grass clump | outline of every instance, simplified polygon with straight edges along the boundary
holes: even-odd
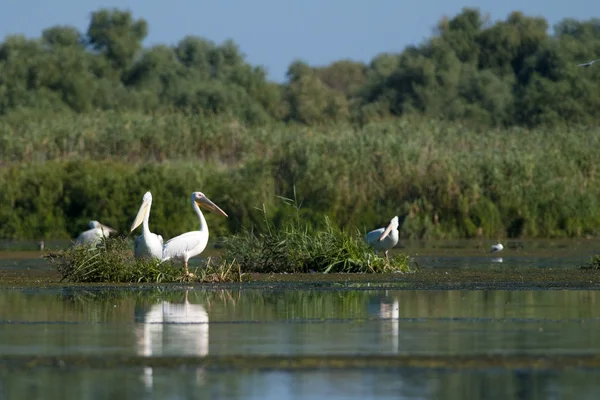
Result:
[[[310,272],[333,273],[374,273],[409,272],[408,256],[403,254],[387,259],[376,256],[371,247],[366,244],[363,237],[357,229],[353,234],[335,227],[325,218],[323,229],[313,229],[301,219],[298,207],[295,217],[284,222],[281,229],[277,229],[266,221],[267,233],[257,233],[246,231],[225,239],[224,244],[227,251],[227,260],[235,260],[239,265],[240,271],[260,273],[306,273]],[[263,212],[267,221],[266,212],[263,206]]]
[[[119,237],[111,237],[101,240],[97,245],[76,245],[63,250],[45,255],[57,269],[62,278],[74,282],[152,282],[156,283],[173,281],[177,281],[182,274],[179,268],[168,262],[162,263],[156,260],[142,259],[134,259],[132,249],[132,243],[129,238],[123,236]]]
[[[240,281],[242,278],[240,270],[231,263],[213,264],[209,259],[204,266],[192,270],[194,277],[184,277],[183,268],[176,266],[170,261],[162,262],[158,260],[144,259],[136,259],[133,255],[131,239],[121,235],[121,237],[110,237],[102,240],[96,245],[76,245],[67,249],[45,255],[57,269],[63,279],[75,282],[150,283],[159,283],[189,281],[204,282],[223,282]]]
[[[581,269],[596,270],[600,269],[600,254],[597,254],[590,259],[586,265],[584,265],[580,266]]]

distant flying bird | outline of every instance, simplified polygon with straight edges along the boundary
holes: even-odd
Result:
[[[386,258],[388,258],[388,251],[398,243],[399,239],[399,233],[398,228],[399,224],[398,217],[396,216],[391,219],[387,228],[381,228],[373,230],[367,233],[365,240],[375,250],[376,254],[378,250],[384,250]]]
[[[214,213],[227,217],[229,216],[201,192],[193,192],[191,196],[191,201],[193,208],[199,219],[200,225],[199,230],[184,233],[167,241],[163,247],[162,262],[170,259],[179,260],[183,260],[185,269],[185,276],[193,276],[188,269],[188,262],[189,258],[199,255],[206,248],[209,237],[208,227],[204,216],[199,207],[202,207]]]
[[[600,59],[595,59],[597,60],[593,60],[586,63],[578,64],[577,66],[589,67],[594,63],[598,61],[600,61]]]
[[[491,251],[492,253],[501,252],[499,251],[503,250],[503,245],[500,243],[499,243],[491,246]]]
[[[162,260],[163,240],[162,236],[151,232],[149,228],[149,217],[152,204],[152,196],[150,190],[144,194],[142,203],[136,216],[131,226],[130,232],[132,232],[141,224],[143,224],[142,230],[142,234],[135,239],[134,246],[134,254],[135,258],[148,258]]]

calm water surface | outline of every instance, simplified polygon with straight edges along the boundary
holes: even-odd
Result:
[[[80,288],[0,289],[0,399],[112,399],[129,398],[154,399],[290,399],[313,398],[342,399],[459,399],[480,398],[503,399],[596,398],[600,387],[597,370],[584,368],[556,369],[527,367],[507,368],[493,364],[476,368],[415,367],[363,368],[277,368],[267,362],[270,356],[300,361],[320,356],[352,356],[357,359],[375,355],[398,357],[414,356],[453,357],[488,355],[521,355],[525,357],[600,354],[600,292],[583,290],[520,290],[516,291],[404,290],[400,288],[309,289],[275,289],[265,287],[216,289],[203,286],[174,286],[158,288]],[[508,247],[496,267],[519,268],[524,266],[557,267],[585,262],[594,252],[594,241]],[[487,248],[446,243],[435,247],[414,247],[410,252],[418,256],[421,267],[479,268],[491,263]],[[244,368],[215,364],[211,367],[185,366],[145,366],[144,360],[179,356],[199,358],[230,357],[244,361]],[[11,269],[48,267],[29,253],[0,256],[0,268]],[[108,367],[93,363],[94,359],[123,360]],[[22,363],[23,359],[55,360],[50,364]],[[78,364],[61,364],[61,360],[78,360]]]

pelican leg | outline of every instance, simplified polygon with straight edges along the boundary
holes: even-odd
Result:
[[[385,256],[388,264],[389,266],[389,261],[388,250],[385,251]]]
[[[186,261],[188,260],[184,261],[185,272],[185,276],[193,277],[194,275],[194,274],[189,272],[188,265],[188,261]]]

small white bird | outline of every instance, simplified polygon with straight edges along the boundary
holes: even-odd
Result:
[[[102,224],[94,220],[89,222],[90,229],[81,233],[76,240],[76,245],[87,244],[95,244],[100,241],[101,237],[103,236],[107,239],[111,233],[116,233],[117,231],[107,226]]]
[[[491,246],[491,251],[492,253],[501,252],[499,251],[503,250],[503,245],[500,243],[498,243]]]
[[[163,247],[162,260],[165,261],[170,259],[183,260],[185,269],[185,276],[193,276],[188,269],[188,262],[189,258],[199,255],[206,248],[209,237],[208,227],[204,216],[199,207],[201,206],[206,209],[218,214],[228,217],[229,216],[201,192],[193,192],[191,196],[191,203],[199,219],[200,226],[198,231],[193,231],[182,234],[167,241]]]
[[[600,59],[595,59],[597,60],[593,60],[586,63],[578,64],[577,66],[589,67],[593,64],[598,61],[600,61]]]
[[[367,233],[365,240],[372,247],[373,247],[376,253],[380,250],[384,250],[386,258],[388,258],[388,251],[398,243],[399,239],[399,233],[398,229],[399,223],[398,216],[394,216],[390,221],[389,225],[385,228],[381,228],[373,230]]]
[[[142,203],[129,231],[132,232],[143,222],[142,234],[135,239],[134,246],[134,254],[135,258],[143,258],[162,259],[163,240],[162,236],[151,232],[149,228],[149,218],[152,202],[152,196],[150,190],[144,194]]]

